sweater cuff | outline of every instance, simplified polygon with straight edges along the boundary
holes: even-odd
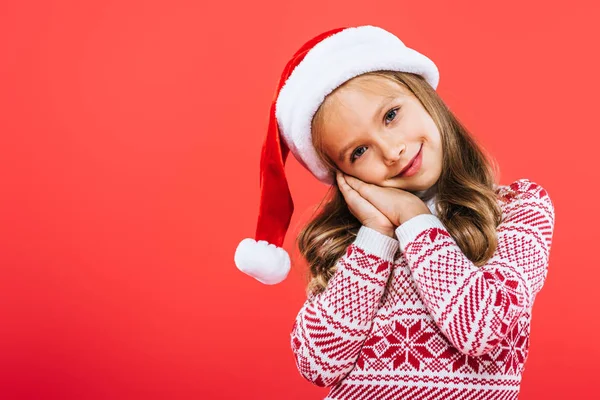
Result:
[[[373,229],[362,225],[359,230],[353,244],[369,253],[377,256],[387,261],[393,261],[395,254],[400,246],[396,239],[381,233]]]
[[[441,222],[438,217],[432,214],[420,214],[411,218],[403,223],[395,229],[395,233],[398,239],[400,250],[404,253],[408,244],[415,239],[417,235],[427,229],[437,227],[446,230],[445,226]]]

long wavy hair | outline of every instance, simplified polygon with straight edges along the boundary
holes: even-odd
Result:
[[[496,197],[496,163],[492,158],[488,158],[482,149],[445,104],[434,89],[418,74],[394,71],[376,71],[364,74],[387,78],[407,88],[421,103],[430,115],[440,131],[443,151],[442,171],[437,183],[436,213],[438,217],[467,258],[480,268],[491,258],[497,247],[496,229],[502,218],[502,212]],[[329,189],[315,211],[316,216],[301,230],[296,240],[299,251],[308,263],[307,284],[306,292],[309,297],[323,292],[337,268],[337,262],[355,239],[361,224],[350,212],[336,181]],[[319,157],[332,173],[338,168],[325,153],[321,142],[324,120],[324,111],[332,101],[328,95],[312,119],[312,142]],[[390,289],[392,273],[385,289]],[[354,84],[367,85],[364,81],[360,80]],[[362,85],[367,90],[374,89]]]

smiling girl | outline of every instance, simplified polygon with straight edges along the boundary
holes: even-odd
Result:
[[[235,252],[236,267],[265,284],[281,283],[290,270],[289,256],[281,247],[294,208],[283,169],[289,152],[320,181],[330,186],[329,200],[301,232],[296,241],[309,266],[308,297],[295,318],[291,333],[291,345],[300,374],[315,385],[331,388],[327,399],[516,399],[529,348],[531,308],[546,278],[554,225],[554,208],[546,189],[525,177],[506,185],[499,185],[486,155],[436,93],[440,73],[433,62],[384,29],[372,26],[334,29],[311,39],[293,56],[283,72],[271,110],[271,118],[261,157],[261,199],[256,237],[242,240]]]

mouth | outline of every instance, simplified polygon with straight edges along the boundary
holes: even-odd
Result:
[[[421,146],[419,150],[415,156],[413,158],[398,174],[394,176],[394,178],[399,177],[401,177],[412,167],[419,158],[421,154],[423,144],[421,144]]]

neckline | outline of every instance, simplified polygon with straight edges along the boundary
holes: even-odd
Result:
[[[436,209],[435,205],[437,197],[437,186],[435,185],[427,189],[421,191],[417,191],[413,192],[416,196],[420,198],[427,206],[432,214],[437,216]]]
[[[413,192],[415,195],[425,202],[429,202],[434,201],[437,196],[437,181],[436,184],[435,184],[427,189]]]

